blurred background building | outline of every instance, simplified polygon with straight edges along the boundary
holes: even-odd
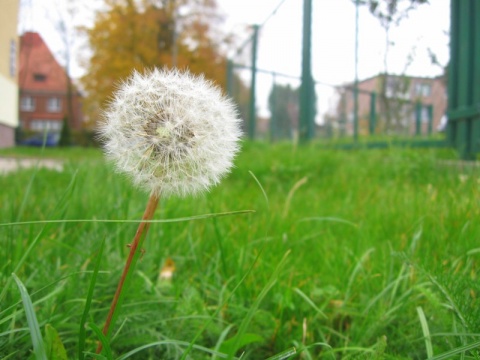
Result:
[[[380,74],[358,82],[358,102],[359,130],[361,134],[366,135],[370,133],[387,133],[399,135],[413,135],[417,130],[417,118],[420,122],[420,132],[424,134],[439,130],[442,117],[444,117],[447,109],[447,94],[444,76],[432,77],[417,77],[404,75]],[[354,107],[354,87],[352,83],[338,88],[338,99],[335,115],[327,119],[328,125],[345,135],[353,135]]]
[[[15,142],[15,130],[18,125],[18,92],[17,69],[18,40],[17,31],[17,23],[19,4],[19,0],[3,0],[1,5],[0,18],[0,114],[0,147],[6,147],[13,146]]]
[[[20,38],[19,69],[19,77],[20,105],[19,109],[21,130],[40,132],[46,131],[53,132],[60,132],[63,125],[63,119],[67,117],[69,93],[68,85],[69,79],[64,69],[57,61],[40,35],[35,32],[26,32]],[[83,120],[81,105],[81,94],[73,88],[72,97],[72,115],[68,120],[70,128],[77,130],[81,128]]]

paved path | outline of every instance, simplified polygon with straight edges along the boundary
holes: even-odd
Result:
[[[63,170],[63,164],[60,160],[46,159],[22,158],[4,157],[0,157],[0,174],[6,174],[17,170],[23,168],[30,168],[35,166],[42,167],[54,170],[61,171]]]

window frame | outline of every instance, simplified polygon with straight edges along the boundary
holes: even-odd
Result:
[[[46,108],[47,112],[54,113],[59,113],[62,109],[62,102],[61,98],[57,97],[49,97],[47,100]]]
[[[63,124],[62,121],[57,120],[43,119],[32,119],[30,122],[30,129],[33,131],[44,132],[42,131],[53,132],[60,132]]]
[[[39,73],[35,73],[33,74],[34,82],[45,82],[47,77],[45,74]]]
[[[21,97],[20,102],[20,110],[23,111],[27,112],[31,112],[35,111],[36,106],[36,102],[34,97],[27,95],[25,95]]]

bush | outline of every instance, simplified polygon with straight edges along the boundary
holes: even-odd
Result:
[[[57,144],[61,147],[71,146],[72,144],[71,134],[70,127],[68,120],[69,119],[65,116],[63,119],[63,125],[61,130],[59,144]]]
[[[72,131],[71,137],[72,136],[73,143],[78,146],[87,147],[100,147],[100,142],[98,141],[96,132],[92,130],[86,129],[80,129],[82,130],[78,130]]]

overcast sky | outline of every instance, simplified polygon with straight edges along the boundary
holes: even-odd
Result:
[[[237,31],[243,29],[242,24],[262,24],[281,3],[280,9],[265,23],[261,30],[259,40],[258,68],[299,76],[301,72],[302,16],[303,0],[242,0],[242,7],[238,6],[239,1],[219,0],[222,9],[228,15],[226,26],[229,31]],[[429,48],[436,54],[440,63],[444,65],[448,64],[449,52],[450,0],[430,0],[431,4],[421,6],[400,23],[400,26],[392,28],[390,38],[393,43],[389,51],[387,66],[387,72],[427,77],[440,75],[442,71],[441,67],[432,66],[428,51]],[[352,0],[313,0],[312,29],[312,69],[315,80],[323,83],[336,85],[353,81],[355,72],[355,7]],[[358,73],[360,80],[377,74],[384,71],[385,38],[385,32],[378,20],[371,15],[366,7],[360,7],[359,16],[359,56]],[[317,86],[318,103],[320,114],[326,112],[333,97],[333,88],[326,86]],[[272,81],[271,76],[263,76],[258,91],[261,103],[265,104]],[[237,60],[249,64],[249,60],[245,55]],[[260,112],[267,115],[264,104]],[[278,78],[278,82],[293,82]],[[412,57],[411,64],[408,57]]]
[[[242,6],[237,6],[241,1],[219,0],[221,7],[228,16],[226,26],[228,30],[242,29],[241,24],[262,23],[279,4],[283,3],[278,10],[263,27],[261,33],[258,63],[262,67],[266,67],[289,73],[300,74],[303,0],[241,0]],[[315,78],[328,82],[337,83],[351,80],[354,75],[355,21],[355,7],[352,0],[313,0],[313,34],[312,49]],[[389,58],[389,69],[394,72],[403,72],[408,54],[415,50],[415,58],[407,72],[411,74],[426,76],[438,75],[439,70],[431,67],[427,50],[428,46],[439,55],[440,61],[448,62],[448,37],[445,33],[449,32],[449,0],[430,0],[431,4],[421,6],[397,27],[392,29],[391,38],[394,43]],[[385,33],[378,20],[371,15],[366,7],[360,7],[359,22],[359,78],[365,78],[378,73],[379,69],[383,69],[383,56],[385,48]]]
[[[260,31],[258,57],[258,68],[298,76],[301,72],[302,16],[303,0],[216,0],[225,16],[225,31],[236,33],[241,43],[252,34],[245,25],[262,24],[269,18]],[[435,76],[441,74],[441,67],[432,66],[428,53],[429,48],[436,54],[441,64],[447,64],[449,57],[448,43],[450,0],[430,0],[430,4],[421,6],[401,22],[400,26],[392,28],[390,38],[393,44],[390,48],[387,64],[389,72],[420,76]],[[354,60],[355,40],[355,7],[352,0],[313,0],[312,51],[313,76],[317,82],[336,85],[353,81],[355,66]],[[359,14],[359,57],[358,72],[360,80],[377,74],[384,71],[385,33],[378,20],[371,15],[366,7],[361,7]],[[58,15],[56,10],[63,1],[55,0],[22,0],[29,10],[21,13],[20,30],[34,30],[40,32],[54,52],[58,54],[61,49],[52,21]],[[266,102],[273,78],[268,75],[260,75],[258,79],[258,95],[261,115],[267,115]],[[82,6],[75,14],[76,21],[87,25],[92,23],[92,10],[101,6],[103,0],[89,0],[88,7]],[[326,113],[333,98],[333,88],[326,86],[317,86],[318,105],[320,114]],[[249,65],[248,50],[244,55],[235,57],[236,62]],[[73,74],[79,76],[84,70],[74,61]],[[298,86],[298,81],[276,78],[276,82],[288,82]],[[278,11],[272,15],[272,11],[280,4]],[[413,60],[408,62],[409,55]]]

